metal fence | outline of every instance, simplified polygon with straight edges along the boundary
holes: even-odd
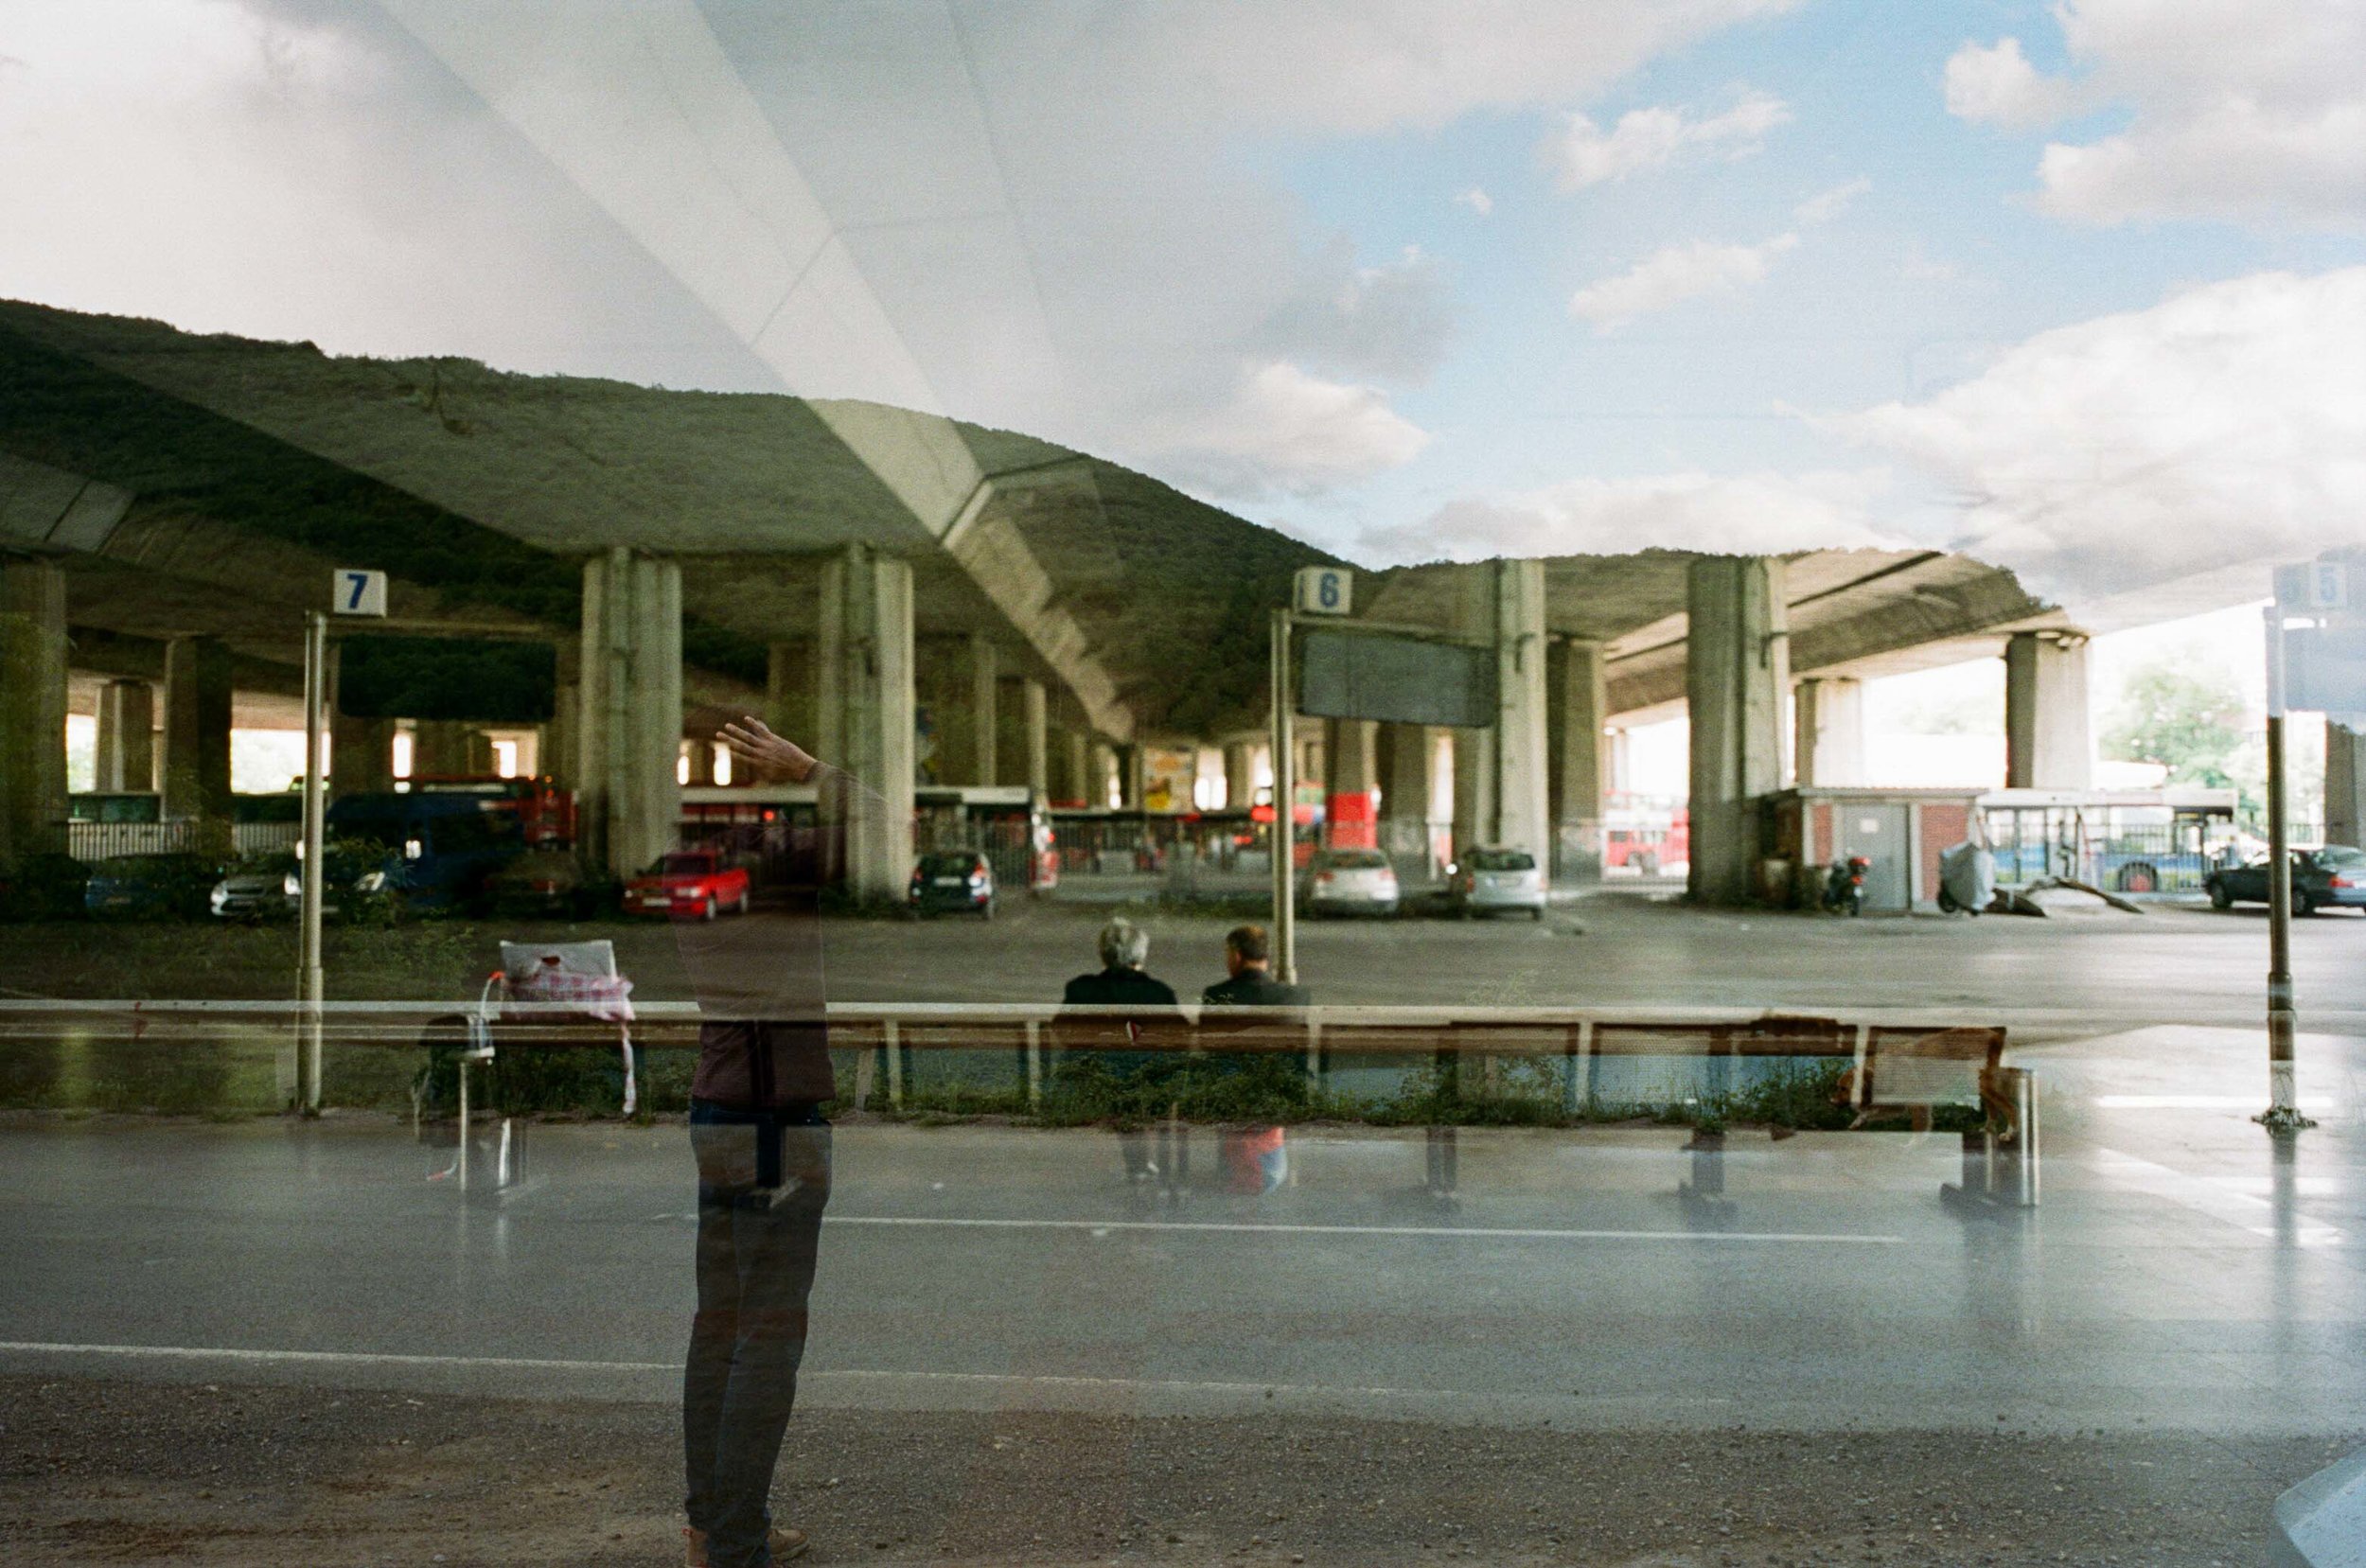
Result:
[[[2124,824],[2105,830],[2080,822],[2060,823],[2050,833],[2032,833],[2024,820],[2017,833],[2014,818],[2028,819],[2034,812],[1989,814],[1989,840],[1995,858],[1998,884],[2010,888],[2045,877],[2064,877],[2127,894],[2199,892],[2212,867],[2214,850],[2198,825],[2187,823]]]
[[[67,823],[67,851],[76,860],[97,861],[118,856],[200,852],[207,824],[192,819],[156,822],[75,820]],[[239,822],[230,826],[232,853],[238,857],[292,850],[302,833],[299,822]]]

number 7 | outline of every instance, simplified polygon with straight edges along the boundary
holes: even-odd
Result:
[[[350,586],[350,592],[346,608],[349,612],[359,609],[368,583],[368,573],[361,572],[348,572],[346,575]]]

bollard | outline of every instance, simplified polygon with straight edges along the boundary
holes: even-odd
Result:
[[[2006,1172],[2008,1189],[1998,1197],[2024,1209],[2039,1207],[2040,1193],[2041,1128],[2035,1076],[2028,1069],[2009,1068],[2002,1071],[2006,1096],[2013,1109],[2014,1129],[2010,1141],[2010,1162]]]

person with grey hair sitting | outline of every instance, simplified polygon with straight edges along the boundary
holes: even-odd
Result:
[[[1098,943],[1103,969],[1068,979],[1064,990],[1063,1012],[1056,1027],[1071,1038],[1090,1039],[1089,1058],[1119,1084],[1131,1083],[1157,1067],[1157,1051],[1126,1048],[1139,1044],[1147,1028],[1181,1017],[1174,990],[1144,970],[1150,945],[1148,932],[1121,916],[1103,926]],[[1126,1178],[1138,1184],[1159,1175],[1147,1134],[1139,1128],[1120,1129],[1121,1152]]]
[[[1172,987],[1144,972],[1150,945],[1148,933],[1133,922],[1120,916],[1104,926],[1099,936],[1099,954],[1104,967],[1097,973],[1079,975],[1067,981],[1063,997],[1064,1006],[1176,1006],[1177,997]]]

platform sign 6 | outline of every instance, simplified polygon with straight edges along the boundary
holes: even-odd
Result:
[[[1295,607],[1300,613],[1345,616],[1351,613],[1351,602],[1352,573],[1347,569],[1325,567],[1308,567],[1300,570],[1296,576]]]
[[[387,615],[387,575],[384,572],[357,569],[338,569],[333,573],[332,609],[338,615],[382,617]]]

